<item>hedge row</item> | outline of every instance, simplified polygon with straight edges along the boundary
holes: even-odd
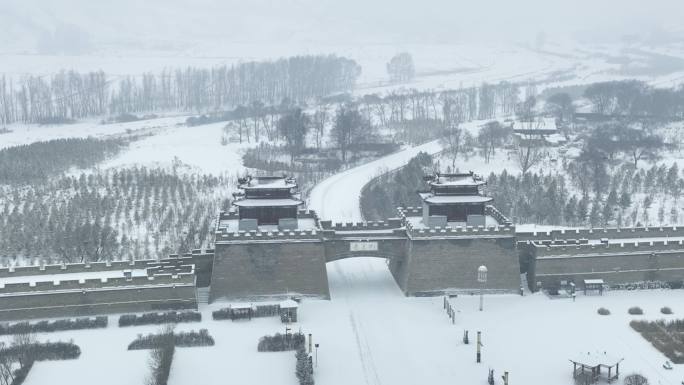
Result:
[[[85,318],[69,319],[50,321],[41,321],[36,323],[22,322],[7,324],[0,324],[0,335],[52,332],[71,330],[87,329],[106,328],[108,324],[108,317],[103,316],[93,318],[89,317]]]
[[[34,361],[56,360],[75,359],[79,357],[81,353],[80,347],[70,342],[47,342],[43,343],[34,343],[27,345],[12,345],[1,350],[2,355],[16,358],[21,356],[26,357],[30,357]]]
[[[175,345],[177,347],[188,347],[209,346],[213,346],[215,343],[214,339],[208,333],[207,329],[202,329],[198,332],[193,331],[185,332],[173,333]],[[149,334],[145,336],[140,335],[132,342],[128,345],[128,350],[154,349],[162,345],[164,338],[169,336],[166,334]]]
[[[265,336],[261,338],[258,343],[257,350],[260,352],[274,352],[296,350],[305,346],[305,335],[302,333],[296,333],[284,335],[277,333],[273,336]]]
[[[201,322],[201,313],[193,311],[186,311],[182,312],[170,311],[171,312],[157,313],[146,313],[139,315],[131,314],[121,315],[119,319],[119,327],[136,326],[154,324],[176,323],[197,322]]]
[[[265,317],[278,316],[279,314],[280,308],[278,304],[274,304],[270,305],[258,305],[254,307],[251,312],[251,317]],[[231,320],[244,317],[242,315],[238,316],[231,308],[223,308],[212,312],[212,318],[215,320]]]
[[[296,358],[296,364],[295,373],[299,381],[299,385],[314,385],[315,382],[313,376],[313,367],[311,357],[306,352],[305,348],[302,346],[297,349],[295,356]]]

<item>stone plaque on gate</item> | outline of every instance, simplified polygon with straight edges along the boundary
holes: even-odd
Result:
[[[350,251],[354,252],[369,251],[378,251],[378,242],[350,242]]]

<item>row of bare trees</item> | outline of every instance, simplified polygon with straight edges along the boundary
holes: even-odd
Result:
[[[146,73],[141,76],[110,77],[102,71],[81,74],[74,71],[63,71],[51,76],[30,76],[18,81],[4,76],[0,77],[0,125],[16,122],[37,123],[61,123],[84,117],[173,110],[202,112],[240,105],[247,105],[255,101],[274,104],[284,99],[299,101],[352,90],[361,71],[360,67],[355,61],[333,55],[309,55],[286,58],[274,61],[252,62],[209,68],[164,69],[158,74]]]

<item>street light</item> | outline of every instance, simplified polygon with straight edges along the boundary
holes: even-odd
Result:
[[[318,353],[319,343],[317,343],[313,346],[315,346],[315,365],[317,368],[317,363],[318,361],[317,356],[318,358]]]
[[[479,310],[483,312],[483,294],[484,290],[487,280],[487,274],[488,270],[486,266],[483,265],[478,268],[477,273],[478,273],[477,280],[480,284],[480,303]]]

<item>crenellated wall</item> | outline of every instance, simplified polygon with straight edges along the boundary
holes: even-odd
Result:
[[[329,220],[319,221],[323,229],[339,231],[348,231],[371,230],[381,230],[401,228],[403,225],[400,218],[391,218],[386,221],[352,222],[340,223],[342,222],[333,223]]]
[[[574,281],[577,285],[586,279],[602,279],[608,284],[613,284],[643,281],[661,281],[679,283],[684,282],[684,241],[663,239],[657,240],[601,244],[587,244],[587,243],[567,245],[559,243],[545,245],[530,241],[519,244],[519,248],[524,248],[532,255],[533,263],[528,275],[531,277],[530,286],[536,286],[538,282],[544,287],[557,287],[560,281]],[[658,234],[668,234],[667,230],[659,231]],[[649,234],[655,234],[654,230],[647,230]]]
[[[14,320],[36,318],[69,317],[124,312],[149,311],[172,308],[196,308],[196,279],[194,265],[190,256],[160,260],[152,260],[126,261],[9,268],[0,269],[0,320]],[[102,273],[102,277],[74,279],[80,273]],[[134,275],[129,278],[124,277],[125,270],[144,270],[144,275]],[[8,283],[10,277],[12,282]]]
[[[532,240],[540,240],[544,239],[551,240],[576,239],[589,239],[593,240],[605,238],[612,239],[639,238],[656,238],[679,237],[684,237],[684,227],[637,227],[633,228],[608,228],[586,229],[570,229],[534,232],[516,232],[519,241]]]
[[[158,260],[136,260],[134,261],[112,261],[84,263],[74,263],[58,265],[25,266],[17,267],[6,267],[0,268],[0,278],[20,276],[32,276],[56,274],[61,274],[106,271],[119,271],[137,269],[145,269],[151,266],[157,266]]]
[[[230,232],[224,231],[217,231],[215,235],[215,243],[228,242],[237,242],[235,241],[250,242],[284,240],[313,239],[319,239],[319,230],[311,229],[306,230],[295,230],[271,232],[262,232],[257,230],[249,231]]]
[[[596,244],[579,243],[575,244],[551,244],[547,245],[541,244],[539,245],[535,244],[537,259],[544,258],[549,258],[559,256],[571,256],[578,257],[586,255],[603,254],[618,254],[641,253],[646,253],[671,250],[684,248],[684,241],[680,240],[671,241],[665,240],[656,240],[652,241],[624,242],[618,243]]]
[[[194,284],[170,286],[166,285],[148,286],[126,289],[118,287],[109,287],[92,290],[53,291],[17,293],[7,296],[0,296],[0,320],[21,320],[39,318],[74,317],[105,314],[155,311],[167,309],[195,309],[197,305]]]

